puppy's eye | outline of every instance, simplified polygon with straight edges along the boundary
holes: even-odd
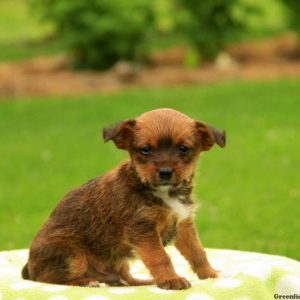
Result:
[[[150,145],[146,145],[140,148],[140,153],[142,153],[144,155],[149,155],[151,153],[152,149]]]
[[[189,151],[190,150],[188,146],[184,144],[180,144],[182,145],[179,145],[178,149],[180,153],[185,154],[187,154]]]

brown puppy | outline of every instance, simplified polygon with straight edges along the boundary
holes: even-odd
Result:
[[[173,240],[177,248],[188,261],[200,279],[217,277],[217,273],[210,265],[197,235],[193,220],[196,207],[191,197],[193,175],[199,153],[210,149],[216,142],[220,147],[225,147],[225,132],[220,132],[213,128],[172,109],[157,109],[143,114],[135,119],[126,120],[103,130],[104,141],[113,140],[116,146],[129,152],[130,160],[102,176],[92,180],[71,192],[59,203],[31,244],[29,259],[22,272],[23,278],[42,282],[72,285],[93,286],[103,282],[113,285],[142,285],[156,283],[158,287],[166,289],[185,289],[190,287],[190,283],[176,273],[169,257],[164,249],[164,245]],[[129,272],[128,259],[135,254],[140,257],[152,275],[154,280],[138,280],[133,278]]]

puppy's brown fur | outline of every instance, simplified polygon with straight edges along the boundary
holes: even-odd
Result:
[[[225,134],[203,123],[196,121],[181,113],[171,109],[158,109],[143,114],[137,118],[123,121],[103,131],[104,141],[113,140],[118,148],[128,150],[131,159],[103,176],[92,180],[66,195],[54,210],[31,244],[29,259],[22,272],[24,278],[42,282],[72,285],[93,286],[98,282],[104,282],[113,285],[141,285],[150,284],[154,281],[159,287],[166,289],[186,289],[191,285],[186,279],[176,274],[170,259],[164,249],[164,245],[173,240],[177,248],[189,262],[200,279],[217,277],[217,272],[211,267],[197,235],[193,220],[195,205],[191,197],[192,187],[192,180],[197,159],[202,151],[209,150],[216,142],[220,147],[225,147]],[[153,280],[138,280],[133,278],[129,272],[128,259],[136,254],[140,257],[153,276]]]

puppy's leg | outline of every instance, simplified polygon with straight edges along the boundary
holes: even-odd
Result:
[[[34,249],[30,253],[30,257],[28,263],[28,267],[29,279],[41,282],[59,284],[67,284],[74,285],[77,280],[79,285],[85,285],[85,276],[87,269],[87,260],[85,254],[76,250],[77,254],[73,256],[71,249],[65,248],[61,245],[47,244]],[[97,281],[96,277],[91,279],[91,281]],[[87,277],[93,277],[92,275]]]
[[[184,278],[177,275],[174,269],[170,259],[164,249],[163,245],[159,236],[154,227],[146,222],[141,222],[128,232],[128,238],[133,248],[140,257],[152,275],[157,286],[164,289],[172,289],[177,290],[190,288],[191,284]]]
[[[187,259],[195,273],[197,274],[200,279],[213,278],[218,277],[218,272],[212,268],[208,260],[204,249],[202,246],[197,234],[193,221],[189,219],[179,224],[178,232],[176,236],[175,245],[182,255]]]
[[[136,251],[141,258],[144,263],[147,267],[154,278],[154,280],[158,287],[165,289],[172,289],[177,290],[190,288],[191,284],[184,278],[177,275],[172,265],[171,261],[169,257],[165,251],[161,242],[156,240],[150,240],[147,242],[143,242],[143,244],[137,245],[135,248]]]
[[[128,262],[125,259],[121,264],[119,273],[121,280],[126,282],[128,285],[133,286],[137,286],[150,285],[154,284],[154,280],[152,279],[137,279],[131,276],[130,270]]]

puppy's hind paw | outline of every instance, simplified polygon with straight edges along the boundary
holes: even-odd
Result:
[[[87,286],[88,287],[97,288],[95,287],[100,287],[100,282],[95,280],[96,281],[90,281]]]

